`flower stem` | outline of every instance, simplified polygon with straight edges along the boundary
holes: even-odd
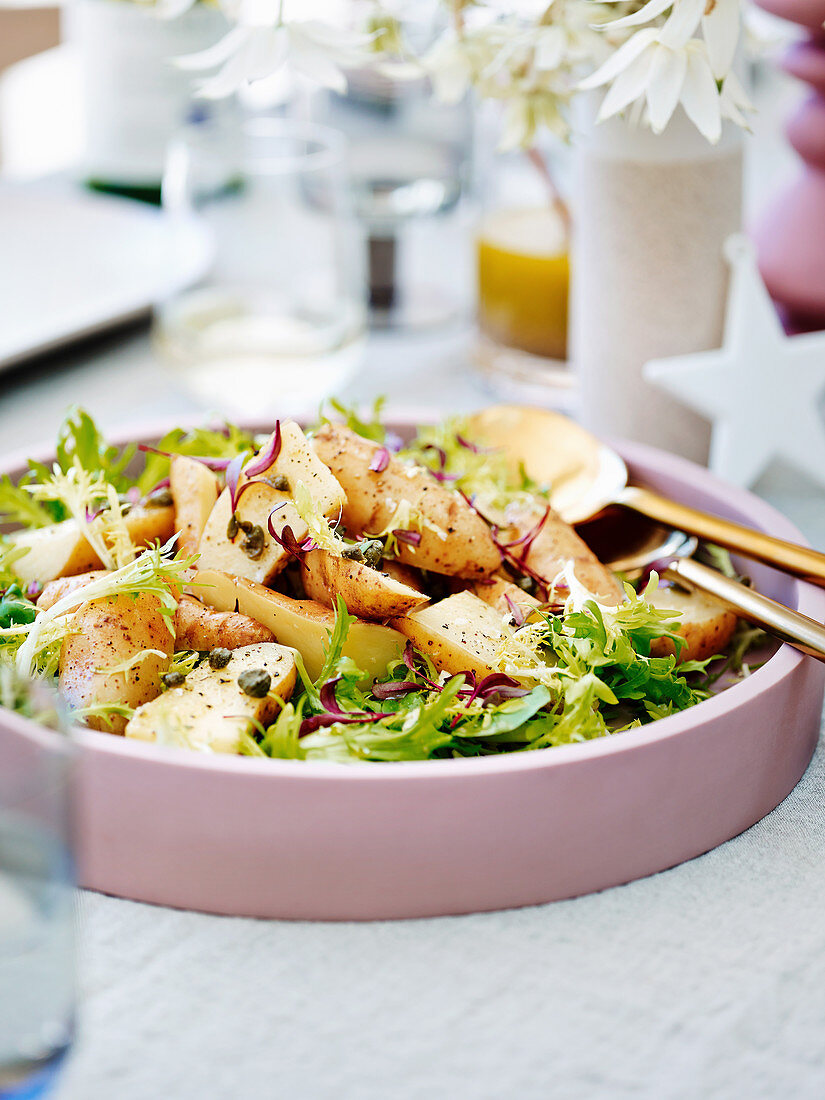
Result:
[[[526,151],[527,158],[540,175],[548,191],[550,203],[562,219],[568,232],[571,224],[570,214],[567,205],[561,196],[545,159],[537,147],[531,146]]]

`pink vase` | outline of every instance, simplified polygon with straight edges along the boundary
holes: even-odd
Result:
[[[800,174],[793,184],[779,195],[765,212],[754,234],[758,250],[761,273],[772,296],[783,310],[789,330],[802,331],[825,328],[825,30],[825,0],[757,0],[758,5],[775,15],[803,26],[808,32],[808,37],[789,48],[781,62],[785,70],[811,86],[812,92],[788,121],[786,132],[789,140],[804,162]]]

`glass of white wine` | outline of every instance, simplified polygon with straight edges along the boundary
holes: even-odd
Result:
[[[43,682],[18,677],[8,665],[0,664],[0,1100],[31,1100],[48,1094],[73,1039],[76,997],[74,931],[74,879],[71,840],[71,783],[74,753],[66,731],[66,715],[55,691]]]
[[[271,117],[236,118],[204,114],[190,123],[170,147],[162,191],[164,207],[181,230],[196,220],[208,234],[213,256],[209,272],[200,285],[157,305],[156,332],[158,346],[204,403],[234,415],[268,415],[304,411],[345,384],[361,364],[365,334],[365,290],[363,245],[353,211],[343,136],[329,128]]]

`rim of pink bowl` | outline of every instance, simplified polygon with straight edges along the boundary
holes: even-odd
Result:
[[[81,747],[177,768],[310,780],[329,779],[377,783],[417,777],[447,779],[463,776],[488,776],[496,772],[564,766],[584,758],[630,752],[651,743],[676,737],[695,727],[697,714],[706,720],[721,718],[745,702],[756,699],[808,658],[785,643],[762,666],[740,682],[689,709],[617,735],[532,751],[481,757],[423,761],[343,763],[289,760],[205,753],[135,741],[119,736],[74,726],[73,738]],[[605,442],[619,451],[629,465],[642,464],[717,495],[721,491],[732,506],[773,535],[810,546],[792,522],[772,506],[746,490],[726,483],[708,470],[682,458],[646,445],[609,439]],[[135,426],[128,434],[118,433],[111,440],[117,444],[155,440],[174,427],[188,428],[203,425],[203,418],[186,418]],[[793,579],[793,607],[813,618],[825,619],[825,591]],[[29,735],[38,724],[9,712],[0,715],[7,725]],[[3,460],[0,473],[26,466],[32,453],[15,452]],[[417,417],[385,417],[390,427],[432,422],[432,414]],[[45,462],[53,458],[53,450],[45,447],[35,458]],[[249,419],[239,424],[254,431],[267,430]]]

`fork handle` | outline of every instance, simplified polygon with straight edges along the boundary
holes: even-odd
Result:
[[[821,587],[825,587],[825,555],[815,550],[782,540],[733,522],[672,501],[650,490],[637,487],[628,487],[617,497],[617,502],[650,518],[700,537],[749,558],[770,565]]]
[[[661,572],[663,578],[713,597],[740,617],[762,628],[806,654],[825,662],[825,627],[814,620],[791,609],[692,559],[678,559]]]

